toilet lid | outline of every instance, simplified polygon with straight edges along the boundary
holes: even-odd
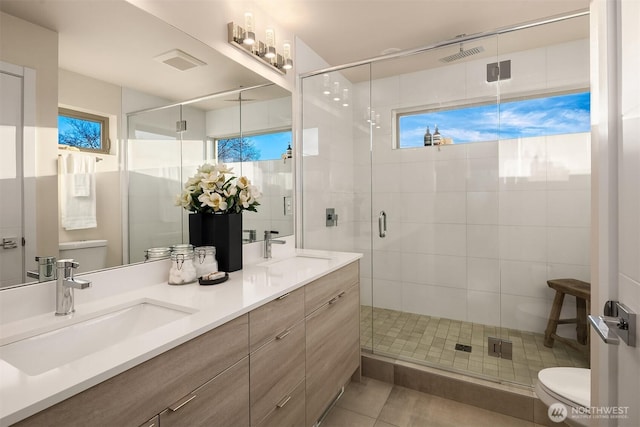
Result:
[[[539,371],[538,376],[539,381],[546,389],[555,394],[571,401],[583,407],[590,407],[590,369],[580,368],[559,367],[555,368],[547,368]]]

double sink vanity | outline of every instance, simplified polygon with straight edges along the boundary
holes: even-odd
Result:
[[[47,282],[0,292],[0,425],[100,425],[159,426],[187,425],[254,426],[314,426],[354,373],[359,376],[359,254],[305,250],[293,250],[285,256],[244,266],[243,270],[231,273],[228,282],[213,286],[188,285],[172,287],[166,283],[169,261],[163,260],[83,275],[94,284],[91,288],[75,292],[75,314],[54,317],[55,282]]]

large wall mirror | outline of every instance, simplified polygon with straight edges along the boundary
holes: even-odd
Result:
[[[23,159],[35,169],[35,182],[25,186],[35,194],[24,198],[35,200],[30,217],[23,227],[37,230],[35,238],[26,242],[20,262],[3,262],[0,288],[28,282],[25,271],[35,269],[34,255],[58,256],[59,243],[92,240],[107,240],[107,268],[142,260],[146,248],[187,241],[185,212],[173,203],[184,181],[201,163],[222,160],[233,164],[236,172],[249,176],[265,193],[259,213],[245,216],[245,229],[256,231],[245,235],[247,242],[260,239],[265,229],[276,229],[284,235],[293,233],[293,218],[290,211],[292,190],[291,160],[282,159],[290,141],[271,138],[277,146],[257,150],[259,155],[247,158],[218,157],[221,144],[236,141],[246,145],[259,136],[291,131],[291,98],[290,93],[203,43],[123,0],[96,1],[32,2],[4,0],[0,3],[2,36],[1,62],[35,69],[36,157]],[[58,171],[60,159],[77,154],[58,147],[57,134],[58,107],[109,117],[110,153],[95,153],[95,185],[97,228],[67,229],[60,222],[59,210],[51,207],[59,204]],[[183,132],[175,132],[178,120],[187,120],[188,128]],[[9,272],[5,264],[15,265],[15,271]],[[270,153],[272,149],[280,153],[277,158]],[[199,98],[198,102],[183,102]]]

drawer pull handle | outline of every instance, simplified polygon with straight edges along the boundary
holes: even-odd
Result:
[[[277,409],[281,409],[282,408],[291,400],[292,396],[290,395],[286,397],[280,402],[276,405]]]
[[[343,297],[346,293],[346,291],[342,291],[338,296],[338,298],[339,298]]]
[[[286,293],[276,298],[277,300],[281,300],[286,298],[287,297],[291,295],[291,292],[287,292],[289,293]]]
[[[284,338],[288,335],[289,335],[291,331],[289,330],[287,330],[283,332],[276,336],[276,340],[280,340]]]
[[[332,298],[330,301],[329,299],[329,304],[333,304],[338,301],[338,297],[336,297]]]
[[[192,394],[179,401],[175,404],[169,407],[169,408],[172,412],[176,412],[188,403],[197,397],[197,395],[193,394]]]

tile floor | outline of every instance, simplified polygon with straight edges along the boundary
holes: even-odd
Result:
[[[451,400],[397,386],[369,378],[363,377],[361,383],[352,382],[346,388],[344,394],[322,423],[321,427],[443,427],[449,426],[482,427],[528,427],[538,426],[537,424]]]
[[[372,351],[376,354],[403,359],[432,366],[449,368],[464,373],[470,373],[532,386],[540,369],[558,366],[589,367],[587,355],[556,341],[552,349],[543,345],[544,335],[540,334],[467,322],[459,321],[366,306],[361,306],[361,345],[363,349]],[[513,344],[513,359],[509,360],[488,356],[487,340],[489,336],[510,340]],[[456,343],[473,346],[471,353],[455,350]]]

